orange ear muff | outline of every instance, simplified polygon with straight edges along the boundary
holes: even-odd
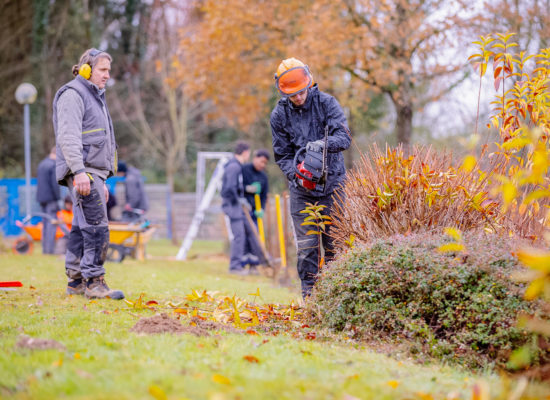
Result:
[[[80,76],[82,76],[84,79],[89,80],[91,76],[92,69],[90,65],[87,62],[80,67],[78,72]]]

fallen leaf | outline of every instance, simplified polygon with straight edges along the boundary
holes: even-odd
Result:
[[[158,305],[158,302],[154,300],[149,300],[151,301],[147,301],[146,304],[148,306],[154,305]]]
[[[30,285],[29,288],[31,290],[36,290],[36,288],[34,286]]]
[[[260,335],[254,330],[250,329],[245,332],[249,335]]]
[[[160,400],[167,400],[167,396],[163,390],[159,387],[155,385],[151,385],[148,389],[149,392],[155,399]]]
[[[226,385],[231,385],[231,383],[230,379],[220,374],[214,374],[212,377],[212,381],[214,381],[214,382]]]
[[[61,358],[57,360],[52,363],[52,367],[59,367],[63,365],[63,359]]]
[[[180,314],[187,315],[188,313],[187,309],[180,308],[176,308],[175,310],[174,308],[174,313]]]
[[[242,358],[245,360],[251,363],[258,363],[260,362],[258,358],[254,356],[250,355],[246,355]]]
[[[400,385],[400,382],[396,380],[389,380],[391,381],[387,381],[386,384],[395,389],[396,388]]]
[[[308,332],[305,337],[308,340],[315,340],[316,338],[316,333],[314,332]]]

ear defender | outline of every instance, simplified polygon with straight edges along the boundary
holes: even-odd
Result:
[[[90,79],[92,70],[90,65],[87,62],[80,67],[78,72],[80,76],[81,76],[85,79],[88,80]]]

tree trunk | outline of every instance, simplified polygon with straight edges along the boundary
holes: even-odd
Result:
[[[398,144],[403,144],[404,147],[408,147],[410,144],[412,133],[412,119],[413,113],[411,104],[405,104],[403,105],[396,105],[397,119],[396,125],[397,137]]]

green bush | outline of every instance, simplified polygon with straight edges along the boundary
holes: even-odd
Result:
[[[463,238],[468,252],[457,254],[439,253],[437,248],[449,240],[440,235],[417,234],[406,237],[399,235],[351,250],[323,270],[307,305],[308,310],[313,322],[336,331],[344,331],[352,337],[382,337],[399,340],[410,339],[412,352],[422,352],[438,358],[477,367],[493,363],[498,366],[504,366],[512,350],[533,340],[533,334],[516,326],[518,313],[543,316],[538,303],[523,300],[524,285],[511,281],[510,275],[520,267],[510,251],[510,242],[496,235],[468,234]],[[538,359],[547,355],[538,353]]]

